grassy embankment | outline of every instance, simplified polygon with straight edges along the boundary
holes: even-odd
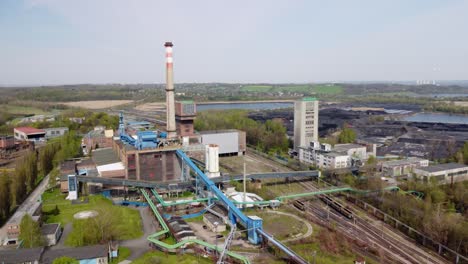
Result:
[[[60,223],[64,226],[69,223],[72,223],[74,219],[73,217],[76,213],[87,210],[112,210],[112,215],[116,218],[116,223],[115,227],[118,231],[118,240],[123,240],[134,239],[143,236],[141,219],[138,210],[119,206],[112,205],[111,201],[102,196],[98,195],[88,196],[89,202],[87,203],[73,205],[70,201],[65,200],[66,195],[60,194],[58,188],[53,191],[44,193],[43,197],[43,211],[46,216],[46,223]],[[69,237],[73,237],[74,229],[69,235]],[[58,208],[58,214],[54,212],[56,207]],[[72,243],[70,241],[66,241],[66,244]]]

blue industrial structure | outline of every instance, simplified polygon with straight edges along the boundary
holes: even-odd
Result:
[[[123,113],[120,113],[119,118],[119,134],[121,141],[127,144],[134,146],[138,150],[155,148],[159,147],[164,143],[162,139],[166,139],[167,135],[166,132],[142,131],[138,131],[136,139],[126,133],[123,118]]]
[[[249,242],[253,244],[267,243],[271,243],[287,254],[293,260],[297,263],[305,264],[308,263],[280,242],[276,240],[262,229],[263,220],[258,217],[248,217],[230,200],[224,194],[216,185],[216,183],[212,180],[188,157],[184,151],[176,148],[175,153],[181,160],[182,167],[182,172],[186,177],[181,177],[188,182],[180,182],[181,185],[187,184],[194,185],[190,178],[189,168],[195,174],[195,184],[198,193],[200,187],[199,182],[206,188],[206,193],[208,200],[208,204],[212,204],[216,201],[226,207],[228,211],[228,217],[230,221],[234,226],[238,223],[246,229]],[[126,133],[122,113],[120,113],[119,120],[119,135],[122,142],[133,146],[138,150],[156,148],[160,147],[166,143],[167,134],[164,132],[142,131],[137,131],[135,138]],[[284,174],[279,175],[265,174],[256,175],[250,178],[263,178],[276,177],[278,178],[298,176],[293,174],[299,174],[302,176],[316,177],[320,175],[316,172],[298,172],[294,173]],[[157,186],[162,184],[123,179],[119,179],[121,184],[142,187],[147,187],[151,185]],[[97,179],[90,179],[90,177],[78,176],[78,181],[94,181]],[[222,176],[215,180],[222,183]]]
[[[228,199],[221,190],[218,189],[214,182],[209,179],[192,161],[182,150],[176,150],[176,154],[191,168],[198,178],[213,195],[216,196],[221,203],[226,206],[229,211],[229,218],[233,224],[239,223],[243,226],[248,230],[248,239],[251,243],[255,244],[259,244],[261,241],[261,237],[257,234],[256,230],[262,228],[262,219],[252,219],[243,214],[240,209],[236,207],[233,202]]]

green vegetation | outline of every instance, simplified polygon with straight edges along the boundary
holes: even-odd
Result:
[[[1,108],[2,111],[13,114],[14,115],[43,115],[51,113],[38,107],[22,105],[6,104],[8,105],[3,105]]]
[[[332,230],[324,229],[318,230],[314,228],[314,236],[290,244],[290,248],[311,263],[332,264],[344,264],[353,263],[359,255],[356,254],[351,251],[351,247],[345,237],[344,237],[339,233]],[[366,259],[366,263],[376,263],[367,258]]]
[[[160,251],[153,251],[147,253],[143,256],[133,261],[132,264],[205,264],[203,263],[209,264],[214,262],[209,258],[205,258],[199,255],[195,256],[191,254],[178,254],[176,255],[172,254],[164,253]]]
[[[32,126],[37,128],[60,127],[68,127],[70,131],[76,131],[82,133],[86,133],[93,129],[96,126],[103,126],[109,129],[117,129],[119,120],[118,116],[110,115],[104,112],[93,112],[88,110],[80,109],[75,109],[73,110],[68,110],[61,113],[63,114],[56,116],[55,120],[51,122],[46,121],[42,122],[38,122],[30,124]],[[77,123],[70,120],[70,118],[82,118],[84,119],[82,123]]]
[[[74,228],[66,240],[66,244],[72,246],[80,246],[94,244],[111,239],[125,240],[137,238],[143,235],[140,215],[138,211],[127,207],[114,206],[111,201],[102,196],[97,195],[88,197],[88,202],[84,202],[80,204],[72,204],[65,199],[65,195],[60,194],[58,190],[44,192],[43,199],[43,211],[46,223],[55,223],[60,222],[63,226],[68,223],[72,223]],[[96,210],[99,214],[97,217],[85,220],[77,220],[73,218],[74,214],[87,210]]]
[[[246,85],[248,86],[243,86],[241,89],[241,91],[250,92],[266,92],[273,87],[270,85]]]
[[[353,129],[346,127],[344,127],[338,137],[338,143],[344,144],[345,143],[351,143],[355,142],[356,138],[356,133]]]
[[[75,259],[70,257],[64,256],[59,258],[58,258],[53,261],[52,264],[79,264],[79,262]]]
[[[129,248],[123,247],[119,247],[118,250],[118,257],[111,260],[110,263],[111,264],[117,264],[121,262],[122,261],[126,260],[131,254],[131,252]]]
[[[369,197],[366,200],[406,224],[428,235],[437,241],[463,254],[468,254],[468,241],[465,240],[468,235],[467,207],[468,201],[468,182],[462,182],[445,186],[441,186],[431,182],[429,183],[411,180],[404,183],[400,186],[403,190],[412,190],[424,193],[424,199],[411,198],[408,194],[400,193],[382,193],[382,199],[378,199]]]
[[[36,185],[38,179],[37,156],[34,151],[28,151],[21,159],[17,161],[17,164],[14,177],[11,177],[12,181],[10,193],[11,193],[13,203],[12,208],[16,205],[21,203],[27,195],[33,190]]]
[[[314,92],[318,94],[341,94],[343,91],[343,87],[340,85],[316,85],[312,87]]]
[[[306,95],[319,94],[332,95],[339,94],[343,92],[343,87],[340,85],[328,84],[314,85],[310,85],[307,84],[303,85],[247,85],[240,88],[240,92],[263,93],[301,93]]]
[[[29,214],[25,214],[22,219],[20,225],[20,229],[21,231],[19,236],[19,240],[22,241],[22,247],[27,248],[32,248],[41,246],[45,243],[44,242],[39,225],[39,223],[33,220],[31,216]]]
[[[276,120],[269,120],[262,124],[247,117],[247,112],[242,110],[232,110],[228,111],[207,111],[198,113],[197,119],[195,121],[195,129],[200,130],[238,129],[246,132],[247,143],[254,146],[261,151],[275,153],[279,153],[287,151],[288,145],[288,141],[286,135],[286,129],[280,121]]]
[[[256,211],[249,213],[246,215],[254,215],[258,216],[263,219],[263,229],[267,232],[271,234],[280,241],[286,239],[294,238],[294,236],[300,234],[304,234],[307,232],[307,228],[304,222],[298,220],[292,217],[287,215],[277,214],[275,212],[263,211]]]

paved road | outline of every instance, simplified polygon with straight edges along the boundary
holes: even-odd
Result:
[[[71,232],[73,228],[72,227],[72,223],[68,223],[64,226],[62,234],[58,242],[55,246],[52,247],[55,249],[59,249],[66,248],[65,244],[66,239]]]
[[[47,188],[49,181],[49,176],[48,174],[36,188],[19,207],[14,214],[5,224],[0,230],[0,242],[4,242],[3,241],[3,240],[6,236],[6,227],[8,224],[18,220],[20,221],[22,217],[26,212],[32,214],[31,210],[33,210],[37,204],[39,199]]]
[[[156,232],[156,228],[158,224],[154,218],[152,213],[149,207],[139,207],[138,209],[140,213],[141,219],[142,217],[143,229],[144,235],[137,239],[121,241],[120,246],[129,248],[132,254],[126,259],[131,261],[136,259],[141,256],[149,250],[150,250],[149,243],[150,243],[147,239],[148,236]]]

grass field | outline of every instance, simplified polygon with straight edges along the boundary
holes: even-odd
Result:
[[[4,105],[0,106],[0,110],[13,114],[18,115],[41,115],[48,114],[48,112],[46,112],[41,109],[33,107],[25,106],[14,105],[6,104],[8,105]]]
[[[339,94],[343,92],[343,88],[341,86],[337,85],[314,85],[313,87],[313,91],[318,94]]]
[[[113,210],[115,216],[119,218],[116,227],[119,231],[119,239],[124,240],[137,238],[143,236],[141,219],[138,210],[119,206],[112,205],[112,202],[104,197],[99,195],[89,196],[89,203],[72,205],[70,201],[65,200],[66,195],[60,194],[58,189],[51,192],[45,192],[42,197],[43,201],[43,210],[47,223],[61,223],[63,226],[73,221],[73,216],[78,212],[86,210],[92,210],[109,209]],[[52,213],[57,205],[60,212],[56,215]]]
[[[118,251],[118,257],[111,260],[110,264],[117,264],[123,261],[131,255],[131,252],[129,248],[123,247],[119,247]]]
[[[73,107],[79,107],[89,109],[103,109],[122,105],[127,104],[133,102],[132,100],[99,100],[95,101],[84,101],[66,102],[59,103],[61,104]]]
[[[153,251],[147,253],[143,256],[133,261],[132,260],[132,264],[177,264],[208,264],[213,263],[211,259],[200,256],[196,256],[189,254],[176,254],[178,255],[170,254],[166,254],[162,252],[158,251]]]
[[[298,234],[304,234],[307,232],[307,228],[304,222],[298,220],[290,216],[266,212],[262,212],[256,211],[258,212],[251,212],[246,215],[254,215],[258,216],[263,219],[263,229],[267,232],[271,234],[280,241],[285,239],[289,239]]]

